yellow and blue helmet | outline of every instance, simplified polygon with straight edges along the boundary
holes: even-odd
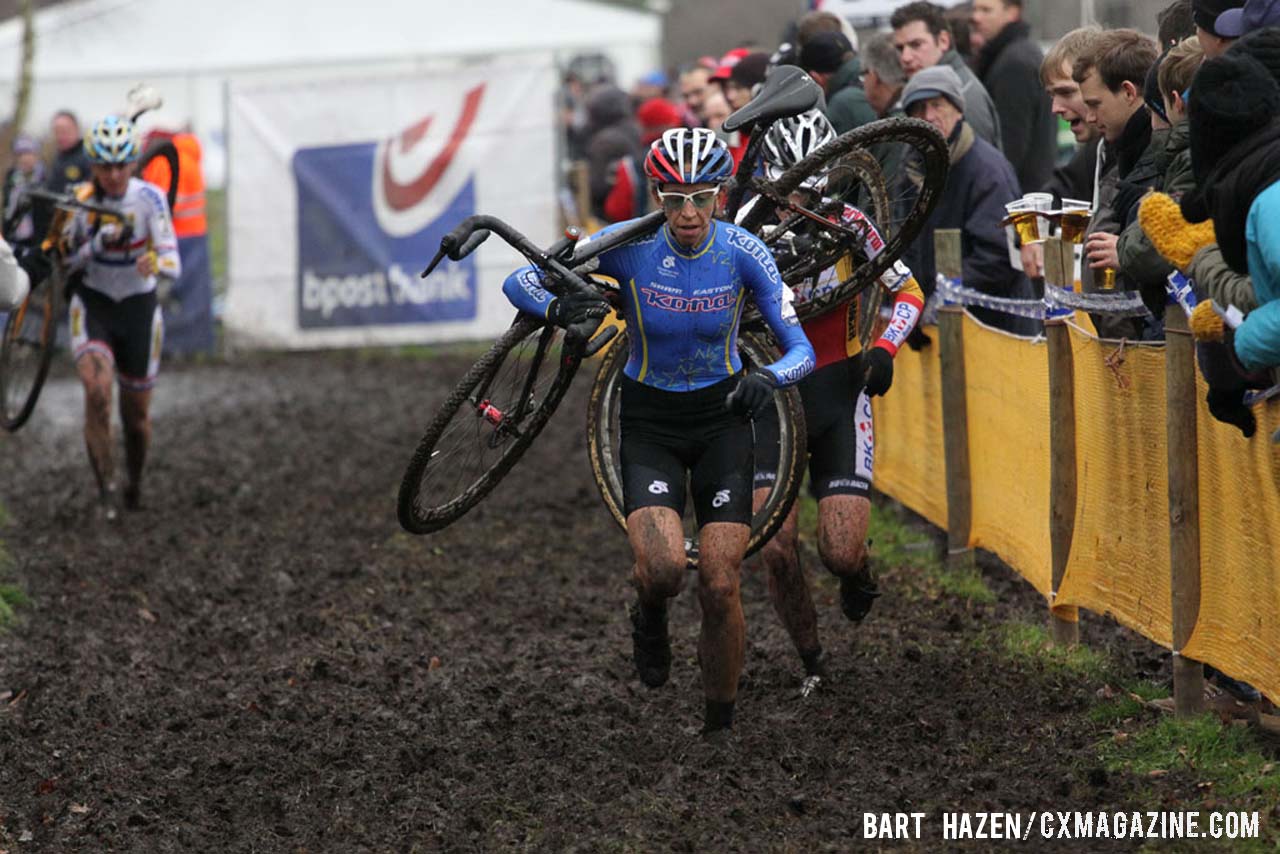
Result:
[[[133,122],[127,118],[115,115],[109,115],[95,124],[86,132],[84,140],[84,149],[92,162],[102,164],[121,164],[135,162],[140,155],[141,146],[139,136]]]

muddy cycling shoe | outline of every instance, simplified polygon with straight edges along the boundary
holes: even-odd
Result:
[[[122,493],[123,505],[126,510],[133,511],[138,511],[142,509],[141,491],[139,485],[129,484],[124,489]]]
[[[113,485],[99,490],[97,506],[97,517],[107,522],[115,522],[119,514],[118,492]]]
[[[650,688],[660,688],[668,680],[672,658],[665,610],[644,607],[637,603],[631,607],[630,617],[633,627],[633,658],[640,681]]]
[[[800,698],[806,698],[819,692],[829,679],[828,670],[826,664],[826,657],[820,647],[815,651],[801,653],[806,675],[801,684],[800,693]]]
[[[842,610],[847,619],[854,622],[859,622],[865,618],[871,609],[875,599],[881,595],[876,582],[869,570],[864,569],[860,574],[840,578],[840,597]]]

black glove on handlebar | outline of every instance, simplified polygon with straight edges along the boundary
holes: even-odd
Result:
[[[756,420],[766,411],[768,406],[772,404],[775,385],[773,378],[763,371],[752,371],[745,374],[735,389],[727,396],[726,405],[731,413],[746,419]]]
[[[546,317],[552,324],[564,328],[581,324],[588,320],[601,320],[611,311],[608,302],[598,295],[573,292],[553,300],[548,309]]]
[[[863,380],[863,387],[868,396],[876,396],[885,394],[892,385],[894,365],[893,357],[885,348],[873,346],[862,353],[862,357],[864,373]]]

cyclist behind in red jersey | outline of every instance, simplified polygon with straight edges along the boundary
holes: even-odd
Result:
[[[110,519],[116,516],[110,421],[113,382],[120,384],[120,413],[124,428],[127,478],[123,494],[125,507],[135,511],[141,507],[141,479],[151,433],[149,410],[152,390],[158,373],[164,329],[157,297],[157,282],[172,283],[180,275],[180,259],[166,196],[156,187],[133,176],[140,147],[137,131],[130,119],[110,115],[93,126],[85,136],[84,147],[92,163],[92,182],[76,187],[77,196],[122,208],[125,222],[104,222],[99,216],[79,211],[68,225],[65,239],[74,248],[68,265],[73,272],[84,270],[83,282],[73,289],[68,311],[73,354],[86,397],[84,434],[90,461],[97,480],[104,515]]]
[[[870,397],[887,393],[893,380],[893,358],[918,320],[925,297],[910,270],[898,260],[881,276],[879,284],[893,299],[889,324],[871,347],[863,351],[857,333],[862,323],[860,297],[805,322],[803,328],[816,350],[816,370],[799,383],[807,424],[811,490],[818,501],[818,550],[824,566],[839,579],[842,611],[850,621],[860,622],[880,593],[870,566],[867,544],[874,446]],[[796,512],[794,508],[779,532],[762,550],[773,605],[803,660],[806,675],[802,692],[809,695],[826,675],[812,596],[799,559]],[[813,111],[774,123],[766,138],[764,149],[766,174],[771,180],[837,135],[821,111]],[[762,506],[775,477],[777,422],[763,421],[758,431],[755,503]],[[840,217],[844,223],[864,230],[863,254],[869,259],[877,257],[886,245],[874,223],[858,209],[846,204]],[[851,272],[846,261],[795,287],[797,305],[837,285]],[[819,176],[806,182],[795,201],[812,207],[826,184]]]
[[[672,129],[651,145],[644,169],[668,222],[658,233],[600,254],[599,272],[620,282],[630,350],[621,383],[621,466],[628,536],[635,556],[634,581],[639,597],[632,611],[634,660],[642,682],[655,689],[667,681],[672,661],[666,605],[683,587],[687,566],[682,515],[690,493],[699,529],[698,596],[703,619],[698,650],[706,702],[704,733],[731,728],[745,647],[745,628],[739,589],[739,569],[748,543],[752,512],[753,420],[774,407],[774,388],[796,382],[813,368],[813,350],[803,334],[771,253],[757,237],[733,224],[712,220],[721,184],[734,173],[730,151],[709,129]],[[516,307],[568,328],[604,315],[603,299],[550,296],[535,268],[526,267],[509,276],[503,290]],[[785,352],[779,361],[744,372],[737,346],[738,325],[747,299],[752,299]]]

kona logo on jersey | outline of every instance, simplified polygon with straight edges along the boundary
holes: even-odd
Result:
[[[538,272],[532,269],[524,269],[518,272],[518,282],[521,289],[532,299],[540,304],[549,300],[551,296],[542,286],[542,279]]]
[[[770,281],[777,282],[781,281],[774,258],[766,246],[753,235],[745,231],[735,229],[730,231],[728,242],[730,246],[741,250],[753,258],[769,276]]]
[[[441,239],[458,221],[475,212],[475,179],[471,141],[481,110],[485,88],[483,83],[453,99],[447,108],[440,109],[380,141],[299,149],[292,159],[298,199],[298,318],[301,329],[464,321],[476,318],[476,255],[440,266],[425,281],[416,275]]]
[[[806,357],[801,363],[789,368],[774,371],[777,375],[782,384],[791,384],[797,382],[812,371],[814,366],[813,360]]]
[[[712,506],[717,509],[726,505],[731,501],[731,491],[726,489],[717,491],[712,501]]]
[[[659,495],[669,494],[670,490],[670,486],[666,481],[656,480],[649,485],[648,489],[652,494]]]
[[[714,313],[730,310],[736,305],[737,299],[731,292],[713,296],[687,297],[657,292],[648,288],[640,288],[645,297],[646,305],[653,306],[669,311],[689,313]]]

